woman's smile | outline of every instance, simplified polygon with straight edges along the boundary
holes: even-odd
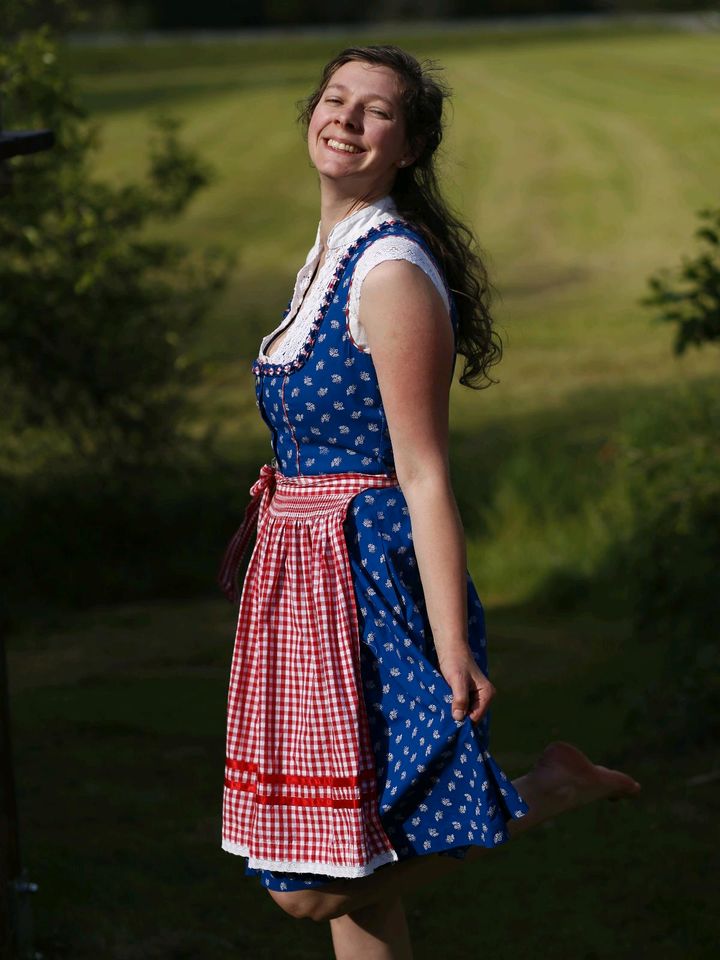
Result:
[[[357,154],[364,153],[365,150],[351,143],[333,138],[325,138],[325,145],[334,152],[340,152],[350,154]]]

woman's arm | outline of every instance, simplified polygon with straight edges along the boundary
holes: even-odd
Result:
[[[467,712],[473,721],[480,720],[495,690],[474,662],[467,639],[467,566],[464,534],[450,480],[448,454],[449,392],[454,349],[452,328],[447,311],[433,283],[420,268],[405,260],[381,262],[369,272],[363,284],[359,313],[376,371],[393,448],[397,476],[410,512],[414,548],[441,671],[453,690],[453,716],[460,720]]]

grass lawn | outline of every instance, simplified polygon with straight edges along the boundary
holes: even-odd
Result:
[[[28,634],[14,644],[9,664],[25,861],[41,889],[34,901],[39,945],[48,958],[120,960],[330,958],[328,926],[294,921],[280,912],[256,881],[243,877],[242,862],[219,848],[224,735],[224,708],[235,612],[220,599],[96,609],[54,629]],[[482,951],[501,957],[608,958],[683,960],[713,957],[719,931],[712,906],[720,784],[690,785],[688,780],[711,769],[712,757],[704,753],[649,755],[624,731],[624,699],[647,678],[646,651],[628,649],[625,623],[588,616],[544,616],[530,609],[489,610],[493,679],[500,693],[493,709],[493,753],[512,776],[524,771],[547,740],[572,739],[599,761],[628,768],[644,785],[642,797],[630,803],[606,803],[560,818],[407,899],[418,959],[451,956],[472,960]]]
[[[629,705],[654,674],[653,651],[632,644],[625,612],[595,598],[564,613],[542,607],[543,586],[559,571],[590,572],[614,535],[605,509],[613,506],[613,434],[625,417],[668,391],[717,374],[712,352],[673,358],[670,331],[655,327],[639,302],[649,274],[691,252],[696,210],[716,203],[720,145],[720,35],[604,30],[591,34],[490,38],[474,35],[411,38],[407,48],[442,61],[455,94],[442,165],[448,194],[477,232],[498,291],[497,318],[507,346],[497,385],[479,394],[454,387],[452,458],[458,498],[466,523],[471,570],[487,608],[493,677],[499,693],[493,712],[493,752],[509,774],[520,774],[548,739],[573,739],[600,762],[625,765],[645,786],[638,802],[597,806],[561,819],[408,900],[417,957],[473,958],[490,951],[498,958],[699,960],[715,955],[719,932],[710,895],[717,870],[719,783],[693,784],[691,779],[718,767],[710,751],[648,751],[624,723]],[[48,959],[136,960],[330,957],[328,929],[282,916],[256,882],[243,879],[242,862],[218,850],[225,698],[234,624],[233,611],[217,599],[101,607],[11,637],[11,691],[25,860],[42,889],[35,902],[39,943]],[[192,245],[220,244],[239,253],[238,270],[195,347],[208,366],[199,396],[199,420],[219,426],[222,447],[244,470],[261,443],[248,361],[287,303],[296,271],[314,238],[318,215],[317,186],[294,121],[296,100],[310,91],[324,61],[345,44],[335,39],[279,43],[68,50],[86,105],[104,128],[97,174],[120,182],[142,175],[149,116],[159,108],[185,119],[185,137],[213,163],[218,175],[172,232]]]
[[[672,331],[652,325],[649,312],[639,304],[650,274],[692,250],[697,210],[717,201],[717,170],[720,163],[720,35],[624,30],[526,37],[441,36],[408,39],[407,46],[419,55],[439,59],[455,92],[441,165],[448,196],[475,228],[497,290],[496,317],[506,347],[497,385],[480,393],[455,385],[453,401],[454,453],[460,497],[469,473],[498,478],[476,509],[492,515],[498,535],[469,544],[488,602],[521,600],[547,573],[546,536],[577,540],[577,530],[565,531],[567,513],[541,525],[538,547],[517,551],[518,504],[503,482],[511,459],[523,454],[527,440],[549,438],[558,468],[582,491],[598,455],[627,411],[666,390],[717,372],[717,359],[710,350],[678,360],[671,353]],[[160,108],[185,120],[185,136],[216,168],[216,182],[199,195],[173,234],[193,245],[220,244],[238,253],[238,266],[228,290],[208,321],[196,348],[207,364],[207,379],[198,392],[201,422],[213,424],[228,455],[242,461],[248,438],[265,435],[255,409],[249,364],[261,336],[276,324],[317,227],[318,189],[295,119],[295,103],[311,90],[323,61],[344,45],[338,39],[245,45],[235,43],[69,51],[87,107],[103,124],[103,145],[97,159],[98,174],[121,181],[142,175],[149,117]],[[401,36],[377,36],[376,41],[404,41]],[[475,502],[475,478],[468,486]]]

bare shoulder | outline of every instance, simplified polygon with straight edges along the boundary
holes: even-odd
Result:
[[[360,318],[364,327],[377,376],[393,448],[397,474],[402,482],[434,466],[443,471],[447,462],[448,406],[454,355],[453,331],[447,309],[434,285],[421,268],[407,260],[382,261],[367,274],[360,303]]]
[[[370,270],[363,284],[358,317],[366,332],[368,345],[378,377],[386,409],[410,405],[420,416],[426,401],[420,394],[437,392],[436,385],[450,383],[454,357],[454,335],[447,309],[434,285],[421,268],[406,260],[382,261]]]
[[[381,336],[392,331],[395,337],[406,336],[439,338],[438,343],[452,342],[452,332],[447,309],[436,287],[421,267],[407,260],[386,260],[375,265],[368,273],[363,283],[359,309],[360,321],[367,332],[371,348],[373,335]]]
[[[380,262],[370,269],[363,283],[363,298],[368,294],[379,293],[386,295],[390,294],[400,297],[426,297],[431,294],[442,306],[442,301],[435,286],[426,273],[420,266],[406,259],[388,259]]]

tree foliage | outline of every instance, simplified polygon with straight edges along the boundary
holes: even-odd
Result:
[[[674,346],[675,353],[682,354],[690,345],[699,347],[707,343],[720,341],[720,208],[700,210],[698,216],[707,223],[697,230],[695,235],[704,244],[704,248],[695,258],[684,258],[681,267],[673,271],[666,269],[660,271],[648,280],[651,292],[642,302],[645,306],[656,307],[659,321],[673,324],[676,328]]]
[[[658,683],[649,687],[641,708],[663,718],[654,725],[666,737],[693,744],[716,737],[720,729],[720,650],[716,633],[708,625],[716,623],[720,614],[720,581],[716,559],[720,546],[720,405],[714,383],[709,390],[699,386],[682,398],[671,397],[666,406],[639,416],[625,449],[628,472],[627,488],[637,521],[629,552],[630,566],[635,584],[635,633],[662,643],[664,671]],[[682,355],[688,347],[720,342],[720,207],[697,212],[704,224],[694,232],[703,249],[694,257],[683,257],[680,268],[660,270],[648,280],[651,293],[640,302],[657,310],[657,320],[675,326],[674,351]]]
[[[99,128],[83,111],[72,82],[60,64],[56,37],[48,27],[18,33],[0,48],[0,73],[4,95],[4,126],[16,129],[52,128],[57,141],[52,151],[11,159],[12,190],[0,203],[0,403],[16,434],[30,427],[50,428],[64,435],[74,452],[104,463],[148,461],[172,450],[188,410],[188,392],[201,373],[189,355],[193,335],[228,276],[233,257],[219,250],[193,251],[170,239],[150,239],[146,228],[154,221],[171,223],[211,179],[211,169],[178,138],[179,121],[166,116],[154,119],[145,179],[119,186],[96,177],[92,162],[99,145]]]
[[[610,558],[615,570],[621,570],[632,585],[632,629],[636,639],[653,646],[654,676],[640,696],[634,720],[643,723],[650,717],[653,732],[666,743],[687,746],[716,739],[720,733],[720,640],[716,626],[720,619],[720,568],[716,560],[720,552],[720,396],[714,382],[694,382],[628,412],[619,441],[621,477],[633,518],[624,517],[621,552]]]

